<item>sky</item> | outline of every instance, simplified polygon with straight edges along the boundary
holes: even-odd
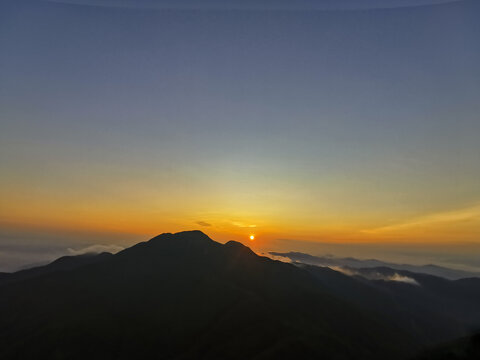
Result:
[[[93,246],[117,249],[165,232],[200,229],[218,241],[239,240],[259,250],[297,250],[318,245],[317,254],[327,246],[335,246],[341,254],[367,256],[377,252],[429,254],[440,264],[443,255],[451,252],[459,264],[468,266],[480,249],[480,2],[475,0],[444,1],[440,0],[248,0],[177,0],[3,0],[0,11],[0,271]],[[414,261],[428,261],[424,255]]]

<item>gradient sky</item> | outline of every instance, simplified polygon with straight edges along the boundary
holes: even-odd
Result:
[[[207,1],[117,0],[4,0],[0,5],[0,263],[16,243],[31,250],[63,244],[129,244],[158,233],[200,228],[217,240],[246,240],[249,233],[257,234],[256,247],[268,250],[279,239],[292,239],[322,243],[360,243],[445,249],[462,248],[466,254],[480,246],[480,1],[404,0]]]

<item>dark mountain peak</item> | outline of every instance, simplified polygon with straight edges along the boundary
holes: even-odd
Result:
[[[188,241],[193,242],[191,241],[204,242],[215,242],[210,238],[206,234],[199,230],[192,230],[190,231],[186,231],[175,233],[163,233],[151,239],[149,242],[155,242],[165,240],[173,240]]]
[[[197,230],[190,231],[186,231],[175,233],[164,233],[157,236],[153,238],[147,242],[147,246],[164,246],[185,247],[183,246],[192,247],[207,247],[218,243],[213,240],[207,235],[201,231]]]
[[[164,233],[157,236],[146,242],[138,244],[129,249],[122,251],[128,253],[132,249],[139,247],[151,249],[157,249],[160,251],[175,250],[183,252],[189,250],[193,251],[213,249],[220,250],[220,253],[228,253],[235,252],[248,253],[256,255],[249,247],[239,242],[231,240],[222,245],[222,244],[213,240],[207,235],[201,231],[196,230],[173,233]]]
[[[221,247],[221,244],[213,240],[201,231],[194,230],[192,231],[186,231],[175,233],[163,233],[153,238],[146,242],[142,242],[135,245],[120,252],[117,257],[135,257],[139,261],[146,258],[153,259],[161,257],[170,256],[176,254],[175,256],[195,256],[201,254],[205,254]]]
[[[234,248],[248,248],[243,244],[237,241],[231,240],[224,244],[224,246]]]
[[[250,248],[243,244],[239,242],[231,240],[224,244],[224,246],[226,249],[230,249],[234,251],[247,254],[251,254],[256,255]]]

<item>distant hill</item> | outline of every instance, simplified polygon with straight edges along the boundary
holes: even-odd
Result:
[[[312,274],[327,288],[329,293],[344,300],[378,313],[410,334],[415,334],[416,338],[423,344],[430,345],[465,335],[477,328],[480,323],[480,279],[476,278],[456,280],[454,281],[430,275],[397,270],[384,267],[376,268],[356,269],[347,275],[329,268],[307,265],[299,265],[305,270]]]
[[[409,359],[425,347],[465,335],[474,324],[478,315],[477,282],[453,281],[411,273],[401,275],[414,278],[418,284],[395,281],[373,280],[357,275],[350,276],[322,267],[284,263],[259,256],[243,245],[234,241],[221,245],[199,231],[164,234],[113,255],[96,256],[87,261],[83,258],[69,258],[47,265],[51,271],[40,268],[30,270],[31,276],[18,280],[19,273],[12,274],[16,281],[0,282],[0,359],[275,359],[282,358],[305,359]],[[389,269],[376,269],[387,277]],[[61,264],[76,264],[65,269]],[[473,317],[465,321],[467,313]],[[450,293],[454,288],[459,294]]]
[[[325,266],[336,266],[353,268],[384,267],[400,270],[405,270],[418,273],[428,274],[441,277],[452,280],[455,280],[463,278],[480,277],[480,273],[476,272],[471,272],[447,268],[435,265],[434,264],[422,265],[398,264],[385,262],[374,259],[363,260],[350,257],[344,258],[340,258],[329,256],[315,256],[299,252],[270,252],[270,254],[277,256],[285,257],[295,262],[299,262],[312,265]]]
[[[64,256],[46,265],[40,266],[19,271],[12,273],[0,273],[0,285],[3,284],[24,280],[59,271],[69,271],[85,265],[96,263],[104,260],[113,255],[110,253],[105,252],[98,254],[88,254],[90,253],[74,256]]]

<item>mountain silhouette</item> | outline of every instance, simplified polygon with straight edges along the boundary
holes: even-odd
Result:
[[[348,269],[349,276],[329,268],[307,265],[300,265],[303,269],[314,275],[330,294],[361,307],[381,314],[382,318],[394,324],[410,334],[415,334],[415,338],[425,345],[432,345],[466,335],[478,328],[480,324],[480,279],[476,278],[456,280],[450,280],[434,276],[403,271],[387,268]]]
[[[422,265],[400,264],[386,262],[375,259],[369,259],[363,260],[351,257],[347,257],[343,258],[331,256],[314,256],[309,254],[298,252],[270,252],[270,254],[277,256],[285,257],[295,262],[300,262],[306,264],[320,266],[338,266],[352,268],[356,269],[361,268],[370,268],[387,267],[392,269],[409,271],[417,273],[422,273],[441,277],[452,280],[456,280],[464,278],[476,277],[480,278],[480,273],[476,272],[466,271],[448,268],[432,264]]]
[[[413,352],[417,346],[414,339],[377,317],[328,294],[309,273],[295,266],[259,256],[243,245],[234,241],[221,245],[199,231],[172,234],[163,234],[94,263],[68,270],[43,274],[36,277],[0,285],[0,359],[151,359],[184,359],[197,358],[239,359],[252,358],[265,359],[283,356],[314,358],[327,356],[332,359],[363,359],[400,358]]]
[[[408,359],[428,345],[465,335],[467,325],[463,317],[467,312],[451,317],[436,309],[425,312],[425,301],[436,301],[445,297],[436,282],[447,281],[446,290],[453,282],[433,277],[426,280],[418,278],[420,286],[399,282],[371,280],[361,276],[348,276],[327,268],[286,263],[259,256],[243,244],[231,241],[221,245],[199,231],[190,231],[174,234],[166,233],[115,254],[102,254],[95,256],[63,258],[41,268],[30,269],[28,278],[20,272],[8,275],[0,283],[0,359],[267,359],[290,358],[313,359]],[[452,305],[471,304],[467,311],[475,312],[475,293],[461,293]],[[427,280],[436,286],[427,289]]]
[[[75,256],[64,256],[46,265],[36,267],[18,271],[14,273],[0,273],[0,285],[3,284],[24,280],[59,271],[66,271],[104,260],[113,254],[106,252],[98,254],[89,253]]]

